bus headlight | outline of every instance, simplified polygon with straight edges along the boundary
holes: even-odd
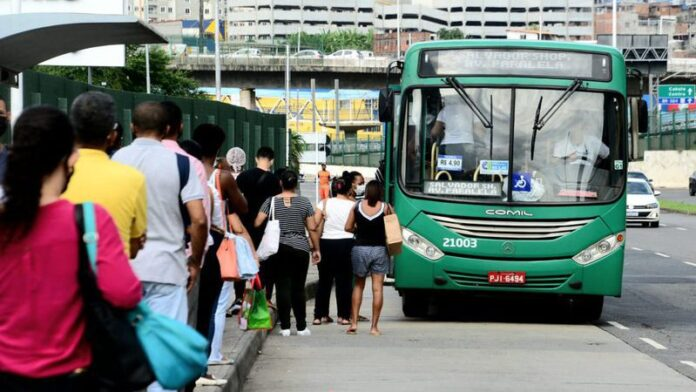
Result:
[[[441,251],[431,243],[417,234],[406,228],[402,228],[402,235],[404,240],[403,244],[410,249],[423,256],[431,260],[437,260],[444,256],[444,253]]]
[[[626,233],[622,232],[607,237],[592,245],[579,253],[572,259],[579,264],[586,265],[595,261],[607,255],[619,247],[624,241]]]

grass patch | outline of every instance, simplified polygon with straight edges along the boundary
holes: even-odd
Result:
[[[660,200],[660,206],[662,210],[673,212],[681,213],[689,215],[696,215],[696,204],[690,204],[669,200]]]

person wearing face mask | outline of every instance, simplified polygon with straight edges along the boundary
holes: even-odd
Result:
[[[10,123],[10,115],[7,109],[6,102],[0,97],[0,141],[4,134],[9,131]],[[7,164],[8,152],[7,148],[0,142],[0,183],[2,183],[5,175],[6,169]],[[0,187],[0,196],[2,196],[2,190]]]
[[[83,241],[79,237],[74,204],[60,198],[68,183],[79,153],[74,148],[74,133],[68,117],[56,108],[41,106],[28,109],[17,119],[7,161],[7,172],[3,182],[5,197],[0,205],[0,263],[3,267],[3,277],[0,286],[0,329],[2,336],[0,347],[0,390],[4,392],[65,391],[86,392],[95,390],[89,382],[89,368],[92,360],[90,342],[86,336],[82,294],[78,280],[79,244]],[[98,239],[96,284],[104,300],[117,308],[129,310],[141,301],[142,286],[130,266],[117,228],[108,212],[99,205],[94,205]]]
[[[359,201],[363,199],[365,194],[365,180],[363,176],[360,172],[356,171],[350,172],[344,172],[343,176],[347,183],[352,184],[352,191],[348,194],[352,200]]]

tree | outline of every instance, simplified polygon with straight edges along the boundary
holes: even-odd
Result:
[[[296,47],[298,42],[299,36],[301,46],[307,48],[314,48],[322,51],[325,53],[332,53],[338,50],[345,49],[368,50],[372,50],[373,46],[373,33],[371,30],[367,33],[361,33],[355,30],[340,30],[332,32],[326,32],[319,34],[309,34],[303,33],[297,34],[291,34],[288,38],[287,43],[292,47]]]
[[[297,132],[290,131],[290,140],[289,142],[290,146],[289,161],[287,165],[290,169],[298,173],[300,169],[300,159],[303,152],[305,148],[305,143],[302,135]]]
[[[463,33],[460,29],[456,28],[450,29],[442,28],[438,31],[437,36],[438,34],[438,39],[443,40],[449,40],[464,39],[465,37]]]
[[[150,47],[150,65],[151,93],[175,96],[197,97],[204,98],[203,94],[198,91],[198,84],[187,71],[169,68],[171,58],[165,50],[159,47]],[[126,67],[96,67],[92,69],[94,85],[120,90],[139,92],[146,92],[145,59],[145,52],[143,47],[128,45],[126,49]],[[36,71],[67,78],[78,81],[87,82],[87,67],[80,67],[36,66]]]

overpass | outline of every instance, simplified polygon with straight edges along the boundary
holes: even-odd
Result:
[[[385,86],[385,71],[391,59],[378,57],[357,59],[347,58],[327,58],[319,59],[290,57],[291,71],[291,88],[309,88],[310,78],[316,78],[317,88],[334,88],[334,79],[340,79],[340,88],[351,89],[378,89]],[[222,87],[251,88],[283,88],[285,84],[284,77],[286,58],[283,56],[236,57],[228,54],[221,56],[222,71]],[[195,79],[203,86],[215,86],[215,60],[212,54],[183,54],[174,58],[172,62],[173,67],[190,71]]]

